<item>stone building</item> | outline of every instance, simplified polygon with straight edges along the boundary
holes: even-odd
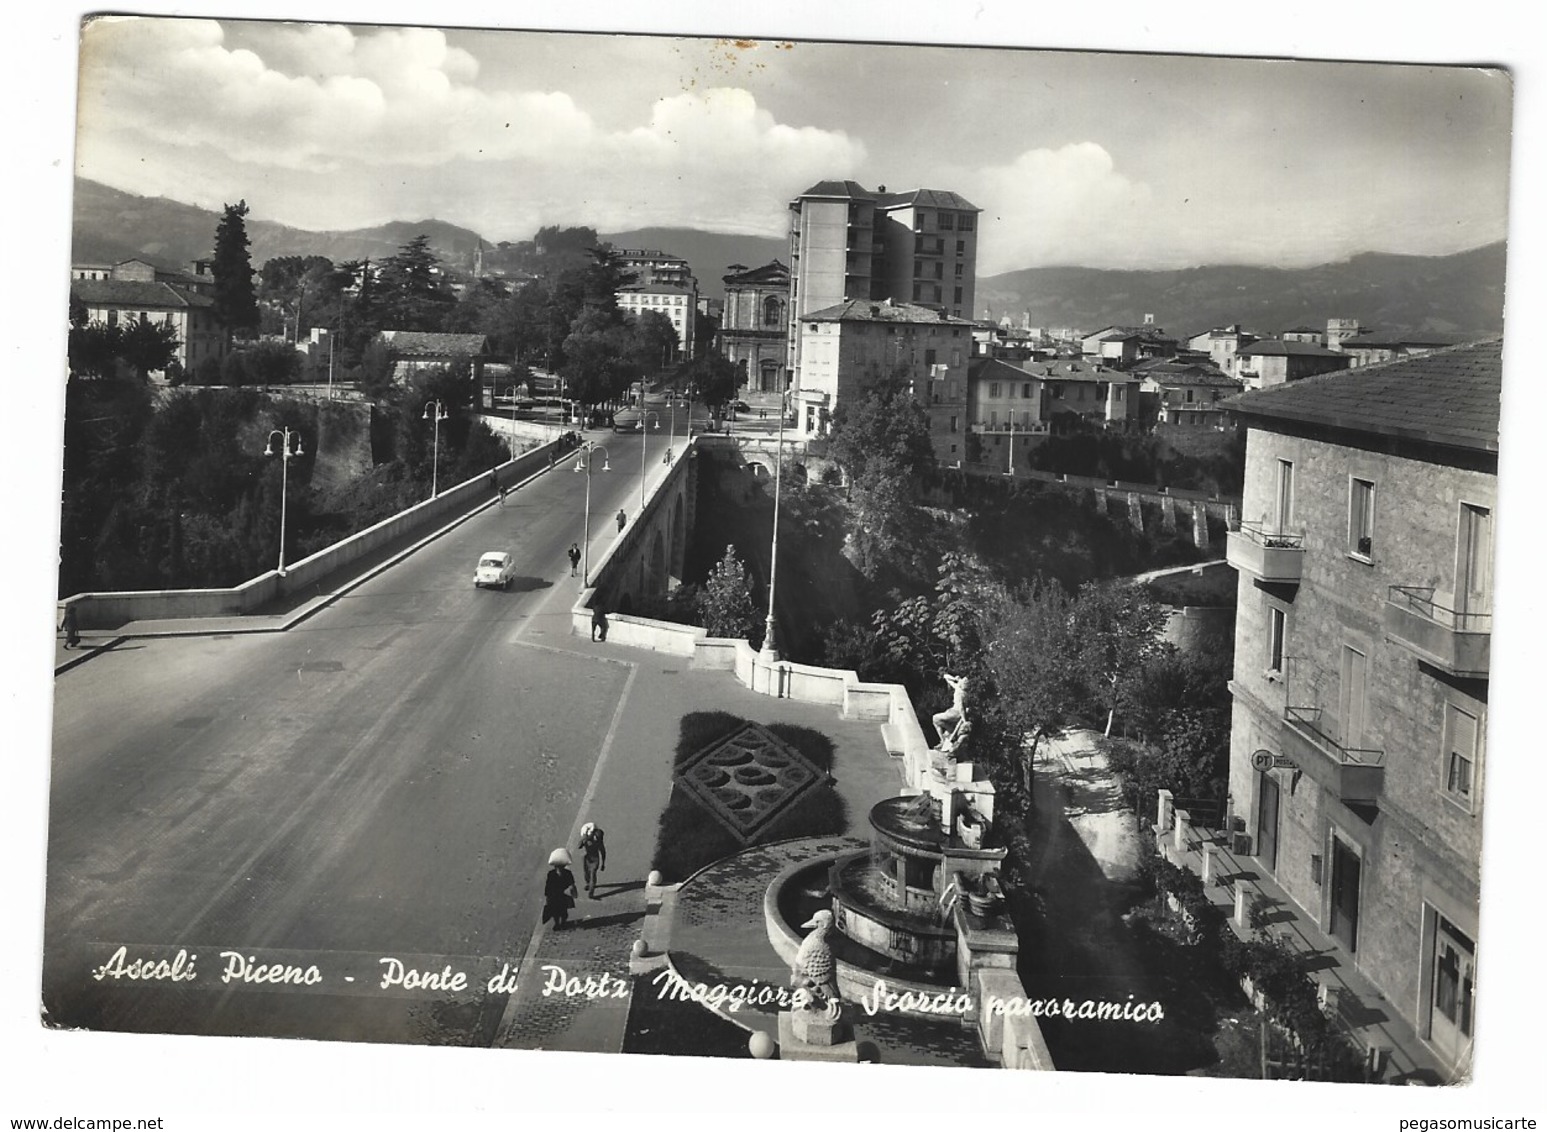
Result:
[[[177,338],[176,362],[188,373],[209,358],[221,359],[225,353],[225,333],[214,311],[213,278],[209,261],[197,261],[189,272],[167,271],[142,260],[132,259],[110,264],[72,264],[71,295],[85,307],[88,321],[115,328],[139,321],[169,325]],[[150,374],[155,380],[163,377],[159,370]]]
[[[853,300],[804,315],[801,321],[803,367],[800,384],[793,397],[797,433],[804,439],[824,436],[838,404],[861,394],[867,385],[887,381],[904,382],[929,415],[931,439],[937,459],[946,465],[963,459],[968,367],[972,350],[972,323],[933,309],[890,301]]]
[[[737,264],[722,278],[725,296],[718,336],[720,354],[736,366],[747,389],[756,392],[782,391],[785,387],[786,341],[790,278],[789,268],[776,259],[766,265],[749,269]]]
[[[1239,573],[1230,776],[1231,810],[1259,865],[1330,939],[1339,961],[1358,968],[1458,1079],[1467,1071],[1472,1044],[1491,621],[1492,538],[1497,479],[1501,344],[1492,340],[1242,394],[1231,405],[1249,431],[1241,529],[1229,534],[1226,557]]]

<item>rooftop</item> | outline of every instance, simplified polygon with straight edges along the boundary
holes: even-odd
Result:
[[[874,201],[876,194],[852,180],[828,180],[817,183],[801,193],[797,199],[809,197],[849,197]]]
[[[1455,344],[1453,340],[1422,333],[1399,331],[1364,331],[1355,335],[1342,339],[1343,350],[1365,348],[1392,348],[1411,346],[1432,348],[1447,347]]]
[[[1502,339],[1494,339],[1353,369],[1319,375],[1238,396],[1225,404],[1249,420],[1311,423],[1380,436],[1409,439],[1497,454],[1502,366]]]
[[[1291,340],[1265,339],[1251,344],[1237,351],[1237,355],[1242,357],[1263,356],[1289,356],[1338,357],[1339,353],[1314,343]]]
[[[849,299],[841,303],[801,316],[802,321],[862,321],[871,322],[947,324],[965,327],[974,326],[971,320],[952,317],[934,308],[889,300]]]
[[[390,343],[392,354],[399,356],[442,357],[473,357],[487,352],[487,340],[485,335],[387,330],[382,332],[382,337]]]
[[[952,209],[962,211],[980,212],[980,209],[956,193],[948,190],[924,189],[920,188],[896,193],[881,192],[877,206],[885,208],[903,207],[907,206]]]
[[[89,306],[95,305],[148,308],[175,308],[210,307],[214,301],[207,296],[179,289],[164,282],[78,279],[71,282],[72,293],[83,303]]]

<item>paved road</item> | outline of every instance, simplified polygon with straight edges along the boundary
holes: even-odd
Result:
[[[284,634],[136,641],[93,658],[56,680],[43,1004],[57,1024],[159,1032],[232,1033],[464,1044],[492,1041],[505,999],[484,994],[489,976],[520,959],[539,914],[542,865],[573,825],[627,673],[621,667],[542,647],[569,629],[565,612],[578,590],[563,552],[580,533],[586,477],[571,473],[574,457]],[[606,445],[613,472],[592,477],[592,561],[616,534],[615,511],[638,509],[640,444],[653,477],[669,432],[647,434],[586,434]],[[506,547],[515,551],[518,579],[509,593],[473,589],[470,573],[481,551]],[[386,957],[441,980],[445,993],[381,991]],[[299,980],[280,989],[248,980],[262,964],[265,976]],[[168,961],[159,971],[132,968],[136,959]]]

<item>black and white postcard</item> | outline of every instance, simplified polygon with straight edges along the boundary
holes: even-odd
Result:
[[[54,596],[50,677],[36,691],[40,736],[17,754],[43,765],[38,899],[9,904],[12,935],[41,940],[40,961],[11,969],[37,1014],[24,1037],[44,1071],[199,1080],[198,1100],[157,1108],[149,1083],[48,1112],[48,1127],[159,1127],[163,1112],[260,1111],[316,1073],[357,1095],[295,1104],[385,1114],[623,1109],[649,1103],[796,1109],[806,1088],[890,1111],[908,1094],[1042,1111],[1123,1102],[1211,1121],[1316,1103],[1416,1123],[1465,1113],[1510,1128],[1513,959],[1499,912],[1530,838],[1505,837],[1522,745],[1525,482],[1499,472],[1530,413],[1514,373],[1527,349],[1516,302],[1517,94],[1508,41],[1484,57],[1305,29],[1285,39],[1062,38],[1005,20],[792,21],[774,36],[727,11],[675,27],[420,10],[413,13],[84,14],[73,29],[74,133],[53,140],[53,240],[26,261],[61,332],[33,366],[44,416],[24,482],[58,482],[33,605]]]

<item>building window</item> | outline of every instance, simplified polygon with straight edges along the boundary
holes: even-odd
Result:
[[[962,302],[963,296],[963,289],[957,286],[954,290],[954,296],[953,300],[956,304]]]
[[[1444,769],[1446,794],[1453,800],[1471,812],[1474,805],[1479,728],[1477,716],[1448,702],[1445,706],[1444,736],[1445,762]]]
[[[971,214],[964,214],[959,217],[958,229],[965,232],[974,230],[975,224],[975,217]]]
[[[925,214],[922,212],[917,212],[914,218],[914,232],[922,232],[925,227]]]
[[[1064,399],[1064,387],[1060,384],[1054,384],[1051,388],[1051,395],[1053,399]]]
[[[989,395],[992,398],[999,398],[1001,395],[1001,383],[995,382],[990,384]]]
[[[966,248],[966,241],[959,239],[956,242],[956,254],[959,256],[965,254]]]
[[[1280,459],[1278,463],[1276,514],[1276,533],[1287,533],[1290,529],[1293,517],[1293,505],[1294,469],[1292,461]]]
[[[997,410],[991,410],[989,416],[989,428],[997,428],[998,421],[997,418]]]
[[[938,215],[937,226],[940,230],[945,231],[952,230],[955,226],[955,219],[954,214],[943,212]]]
[[[1354,749],[1362,748],[1365,738],[1367,715],[1367,681],[1368,661],[1365,653],[1350,646],[1344,646],[1341,657],[1340,680],[1340,715],[1343,747]]]
[[[957,278],[961,278],[964,274],[964,264],[958,262],[954,266],[954,273]]]
[[[1284,666],[1284,653],[1287,630],[1287,611],[1271,603],[1268,607],[1267,661],[1267,676],[1271,679],[1282,679]]]
[[[1350,553],[1367,560],[1371,557],[1372,550],[1375,486],[1373,482],[1355,477],[1350,480],[1348,535],[1348,548]]]
[[[958,432],[958,416],[952,415],[949,419],[949,431],[953,433]]]

